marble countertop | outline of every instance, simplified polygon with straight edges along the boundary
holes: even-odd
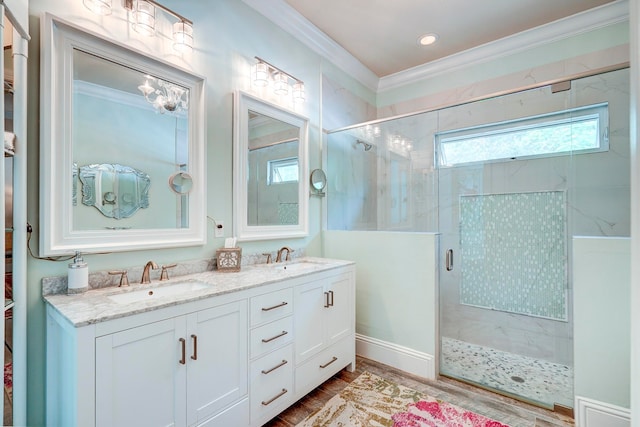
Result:
[[[57,294],[44,296],[45,301],[75,326],[79,327],[145,312],[153,310],[274,283],[287,279],[294,278],[353,264],[354,262],[323,258],[305,257],[288,262],[269,264],[260,264],[243,267],[240,272],[227,272],[209,271],[177,277],[167,281],[143,285],[137,284],[122,288],[112,287],[90,290],[82,294],[73,295]],[[152,296],[149,295],[149,291],[156,293]]]

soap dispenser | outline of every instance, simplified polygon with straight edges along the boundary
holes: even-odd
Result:
[[[84,292],[88,289],[88,264],[83,259],[80,252],[76,252],[73,262],[68,264],[68,278],[67,282],[68,286],[67,294],[76,294]]]

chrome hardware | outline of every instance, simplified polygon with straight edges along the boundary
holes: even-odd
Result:
[[[269,307],[260,309],[263,311],[270,311],[274,309],[275,309],[288,305],[288,303],[284,301],[282,303]]]
[[[452,271],[453,269],[453,249],[448,249],[446,253],[446,270],[448,271]]]
[[[169,280],[168,269],[173,268],[177,266],[177,264],[173,263],[175,264],[165,265],[164,265],[160,268],[162,269],[161,272],[160,281],[162,281]]]
[[[270,264],[272,262],[271,253],[265,253],[261,254],[267,257],[266,262],[268,264]]]
[[[127,274],[127,271],[109,271],[108,274],[113,275],[121,275],[118,287],[120,287],[129,286],[129,282]]]
[[[275,263],[276,262],[280,262],[284,260],[282,260],[282,255],[285,250],[286,252],[286,256],[285,261],[289,261],[290,257],[290,253],[294,252],[294,250],[286,246],[285,246],[278,250]]]
[[[288,392],[287,390],[283,388],[281,392],[277,395],[267,401],[261,401],[262,405],[266,406],[268,405]]]
[[[327,367],[333,363],[338,360],[338,358],[334,356],[331,361],[330,361],[323,365],[319,365],[320,368],[323,369]]]
[[[262,370],[261,373],[266,375],[279,368],[287,364],[288,363],[287,361],[283,359],[282,362],[275,366],[267,370]]]
[[[186,341],[184,338],[180,338],[179,341],[181,344],[181,358],[179,362],[181,364],[185,365],[186,363]]]
[[[148,261],[144,267],[142,277],[140,283],[142,284],[146,284],[151,283],[149,272],[150,269],[154,269],[154,270],[159,268],[157,264],[153,261]]]
[[[191,355],[191,359],[193,360],[197,360],[197,336],[194,334],[192,334],[191,337],[193,341],[193,354]]]
[[[266,339],[262,339],[263,344],[264,343],[267,343],[272,341],[283,336],[288,334],[288,332],[286,331],[281,331],[283,332],[273,337]]]

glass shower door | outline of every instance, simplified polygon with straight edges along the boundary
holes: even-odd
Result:
[[[568,272],[567,185],[571,162],[571,146],[567,155],[550,156],[533,151],[533,136],[522,133],[577,115],[568,111],[569,93],[552,93],[548,87],[523,92],[454,107],[439,112],[439,133],[435,137],[438,163],[440,250],[440,373],[548,408],[573,406],[572,348]],[[549,111],[564,111],[561,117],[545,116]]]

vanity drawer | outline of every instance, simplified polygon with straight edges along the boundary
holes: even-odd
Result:
[[[293,338],[293,317],[289,316],[284,318],[267,324],[254,329],[250,332],[250,358],[252,359],[291,342]]]
[[[293,292],[292,288],[286,288],[281,290],[253,297],[250,302],[250,312],[251,326],[255,326],[264,323],[272,321],[291,314],[293,310]]]
[[[293,374],[294,370],[293,351],[293,345],[289,344],[252,362],[250,371],[251,395],[251,417],[252,425],[260,425],[272,418],[292,403],[294,396],[293,387],[294,383]]]

